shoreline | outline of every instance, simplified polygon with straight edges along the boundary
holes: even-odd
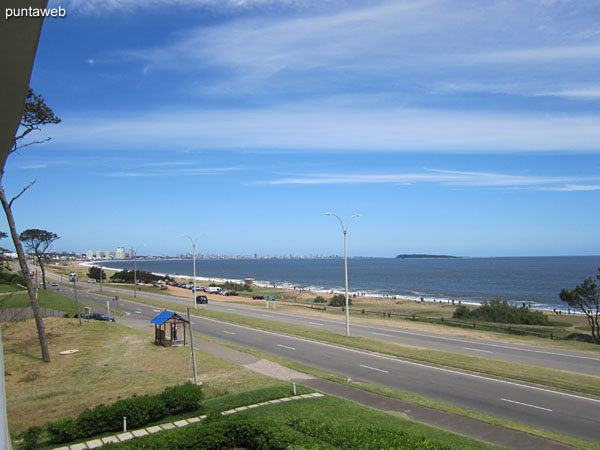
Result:
[[[421,303],[429,303],[476,306],[481,306],[484,302],[466,298],[456,298],[441,296],[437,296],[394,294],[384,294],[367,291],[349,291],[348,296],[354,298],[364,298],[394,300]],[[279,289],[291,292],[310,293],[317,295],[326,295],[345,294],[345,290],[341,290],[334,288],[327,288],[312,286],[301,286],[285,282],[281,283],[277,283],[263,280],[254,280],[252,285],[261,288],[266,288]],[[507,301],[511,305],[519,307],[521,304],[526,305],[532,310],[538,310],[548,312],[560,311],[565,314],[583,314],[582,312],[567,309],[561,305],[555,306],[545,305],[533,302]],[[243,279],[197,276],[195,281],[207,283],[222,283],[231,282],[241,284],[245,283]],[[86,261],[84,262],[74,263],[80,266],[93,267],[102,267],[108,270],[120,271],[126,269],[111,267],[101,262],[95,261]],[[150,272],[155,275],[165,277],[169,276],[173,278],[187,280],[193,280],[193,275],[174,274],[157,272]],[[130,262],[130,260],[115,260],[115,262]]]

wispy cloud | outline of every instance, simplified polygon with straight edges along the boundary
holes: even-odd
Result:
[[[171,148],[245,150],[284,152],[296,151],[305,152],[349,151],[364,152],[382,151],[403,152],[426,151],[460,153],[488,153],[553,151],[572,152],[600,152],[600,115],[565,116],[547,114],[540,118],[533,114],[488,114],[480,112],[440,111],[420,109],[374,108],[364,111],[324,106],[316,111],[310,106],[304,109],[276,108],[214,110],[164,110],[152,114],[102,119],[95,117],[89,121],[79,118],[65,118],[64,124],[52,131],[55,141],[74,148],[92,142],[100,148],[155,149],[167,145]]]
[[[489,172],[457,171],[434,169],[425,169],[419,172],[375,174],[345,173],[347,174],[332,173],[304,174],[300,176],[276,179],[263,183],[273,185],[296,184],[305,185],[328,184],[396,184],[405,185],[425,183],[459,187],[478,188],[502,188],[506,189],[521,188],[564,191],[580,191],[600,189],[600,185],[589,185],[569,184],[580,182],[591,181],[600,182],[600,177],[588,178],[524,175],[519,175]]]
[[[156,169],[125,171],[104,172],[100,175],[110,177],[168,177],[188,175],[215,175],[244,170],[244,168],[240,167],[196,168],[192,167],[188,168],[172,169],[172,165],[166,164],[164,170]],[[150,165],[146,165],[146,167],[150,167]],[[153,164],[152,167],[157,166]]]

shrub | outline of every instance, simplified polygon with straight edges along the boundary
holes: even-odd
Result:
[[[494,299],[489,302],[485,301],[481,306],[471,309],[463,305],[458,306],[455,310],[453,317],[457,319],[476,320],[490,322],[535,325],[550,325],[548,318],[540,311],[532,311],[527,308],[513,306],[499,299]]]
[[[18,448],[25,450],[37,450],[40,446],[39,442],[43,429],[38,426],[32,426],[18,436],[16,437],[22,441]]]
[[[199,387],[189,382],[185,383],[185,384],[166,388],[161,395],[161,397],[170,415],[172,415],[183,412],[193,411],[198,409],[203,398],[203,392]]]
[[[335,294],[330,300],[329,305],[332,306],[345,306],[346,302],[345,301],[345,295],[343,294]],[[352,300],[349,296],[348,302],[349,306],[352,305]]]
[[[120,400],[110,405],[101,404],[91,409],[84,410],[75,421],[69,417],[45,424],[50,443],[57,444],[68,442],[77,439],[86,438],[101,433],[111,431],[119,431],[122,427],[123,417],[127,417],[127,425],[132,428],[142,426],[148,423],[157,421],[167,416],[199,409],[203,395],[201,387],[188,382],[179,386],[167,387],[160,395],[147,395]]]
[[[326,303],[326,299],[325,298],[321,296],[317,296],[313,301],[315,303]],[[345,300],[344,303],[345,305]]]

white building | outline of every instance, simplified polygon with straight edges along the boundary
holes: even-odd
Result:
[[[104,253],[102,251],[98,250],[96,252],[96,259],[98,259],[99,260],[104,258]]]
[[[94,258],[93,251],[91,250],[87,250],[86,254],[86,258],[89,260],[95,259]]]
[[[123,247],[117,247],[115,258],[118,260],[122,260],[125,259],[125,248]]]

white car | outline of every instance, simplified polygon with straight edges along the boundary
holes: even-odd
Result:
[[[88,279],[87,282],[90,283],[96,283],[96,280],[92,278],[93,279]]]

